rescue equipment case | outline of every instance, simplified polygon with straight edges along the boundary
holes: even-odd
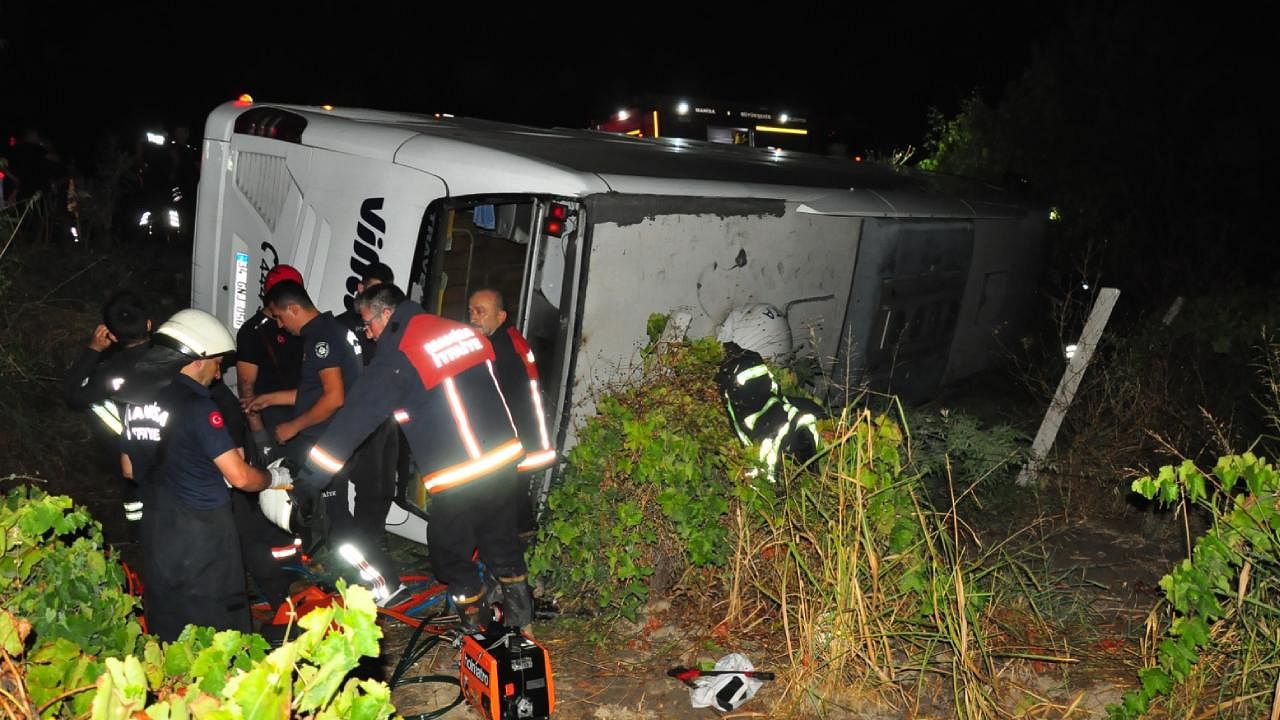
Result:
[[[543,647],[526,635],[495,625],[497,631],[463,636],[460,663],[460,682],[463,698],[488,720],[538,720],[550,718],[554,708],[554,686],[549,655]]]

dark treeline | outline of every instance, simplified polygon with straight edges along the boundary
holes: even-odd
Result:
[[[1275,283],[1278,257],[1270,211],[1270,173],[1277,155],[1266,101],[1268,57],[1276,45],[1277,29],[1257,12],[1111,3],[1068,7],[1021,77],[1010,83],[1002,99],[993,103],[975,94],[956,118],[937,118],[929,149],[939,171],[977,176],[1002,185],[1021,188],[1032,199],[1059,209],[1063,220],[1053,226],[1061,245],[1055,268],[1063,274],[1119,287],[1126,293],[1126,304],[1152,309],[1166,307],[1173,297]]]

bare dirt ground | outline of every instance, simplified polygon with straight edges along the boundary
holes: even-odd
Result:
[[[1140,522],[1121,528],[1078,520],[1043,520],[1028,542],[1040,552],[1044,564],[1042,575],[1055,585],[1042,595],[1055,605],[1041,610],[1066,624],[1060,636],[1040,638],[1042,655],[1071,658],[1069,662],[1017,662],[1006,667],[1002,678],[1009,707],[1014,716],[1042,718],[1105,718],[1105,708],[1135,686],[1139,643],[1147,616],[1157,599],[1159,578],[1181,557],[1178,547],[1142,537]],[[715,614],[662,602],[649,607],[637,623],[617,626],[604,644],[591,640],[591,621],[566,617],[535,623],[534,634],[550,653],[556,680],[557,718],[604,720],[645,720],[665,718],[785,717],[772,709],[783,687],[767,682],[755,698],[730,714],[691,707],[688,689],[665,674],[669,668],[717,658],[729,652],[743,652],[759,669],[786,669],[785,648],[774,638],[757,633],[739,638],[718,631]],[[879,705],[869,698],[862,706],[823,712],[822,717],[871,719],[952,717],[941,684],[916,704]],[[392,697],[401,713],[408,715],[445,707],[457,696],[457,688],[437,683],[394,687]],[[407,675],[458,675],[457,650],[442,644],[412,667]],[[383,669],[389,677],[413,630],[391,619],[384,623]],[[464,704],[440,716],[448,719],[476,717]]]
[[[585,636],[589,634],[588,623],[581,620],[562,620],[534,624],[533,633],[550,654],[555,678],[556,717],[625,720],[648,718],[693,718],[714,716],[713,710],[691,708],[688,690],[681,683],[664,675],[668,668],[687,663],[689,647],[706,648],[713,642],[709,638],[696,636],[688,626],[674,621],[663,623],[655,618],[667,614],[662,609],[649,616],[654,619],[647,625],[627,628],[610,638],[607,648],[595,645]],[[445,706],[457,696],[457,688],[441,684],[417,684],[394,688],[393,699],[401,713],[411,714]],[[409,675],[442,674],[458,676],[457,649],[442,645],[436,651],[420,659]],[[392,657],[402,650],[409,634],[407,626],[391,621],[385,627],[384,653]],[[475,717],[474,711],[464,705],[449,711],[443,718]],[[746,650],[762,668],[766,667],[763,655]],[[758,697],[764,698],[769,691],[767,684]],[[757,700],[742,709],[762,705]]]

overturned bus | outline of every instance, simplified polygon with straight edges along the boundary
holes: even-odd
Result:
[[[942,187],[944,180],[836,158],[679,139],[641,139],[589,130],[545,129],[477,120],[340,108],[233,102],[215,108],[206,121],[193,254],[192,303],[236,328],[258,308],[264,273],[277,262],[299,268],[319,309],[339,311],[350,304],[362,269],[379,260],[394,268],[398,284],[430,311],[465,322],[468,294],[479,286],[496,286],[536,355],[556,446],[563,451],[600,386],[625,375],[637,358],[651,313],[677,313],[686,320],[690,338],[722,333],[727,319],[761,308],[781,325],[791,352],[819,366],[828,380],[819,390],[837,396],[852,388],[871,387],[918,399],[992,364],[1004,337],[1026,323],[1042,262],[1046,213],[1022,206],[990,188],[970,184]],[[393,507],[387,528],[420,541],[403,508]]]

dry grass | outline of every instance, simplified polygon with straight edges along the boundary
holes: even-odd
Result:
[[[902,437],[865,411],[844,417],[831,433],[827,454],[812,477],[793,475],[786,482],[787,497],[776,514],[753,518],[745,508],[735,517],[737,543],[724,622],[734,629],[754,627],[771,617],[784,644],[786,667],[779,679],[781,692],[774,710],[789,716],[819,716],[870,703],[914,715],[942,708],[956,717],[981,718],[1008,716],[1002,700],[1019,667],[1031,661],[1050,662],[1070,659],[1050,643],[1036,654],[1007,632],[1011,618],[1036,626],[1043,637],[1053,631],[1036,617],[1035,607],[993,603],[990,590],[993,571],[979,567],[990,561],[1012,572],[1013,565],[999,559],[998,548],[983,548],[952,507],[941,515],[920,501],[914,481],[902,477],[893,462]],[[916,540],[903,544],[903,532]],[[910,527],[894,524],[905,517]]]

